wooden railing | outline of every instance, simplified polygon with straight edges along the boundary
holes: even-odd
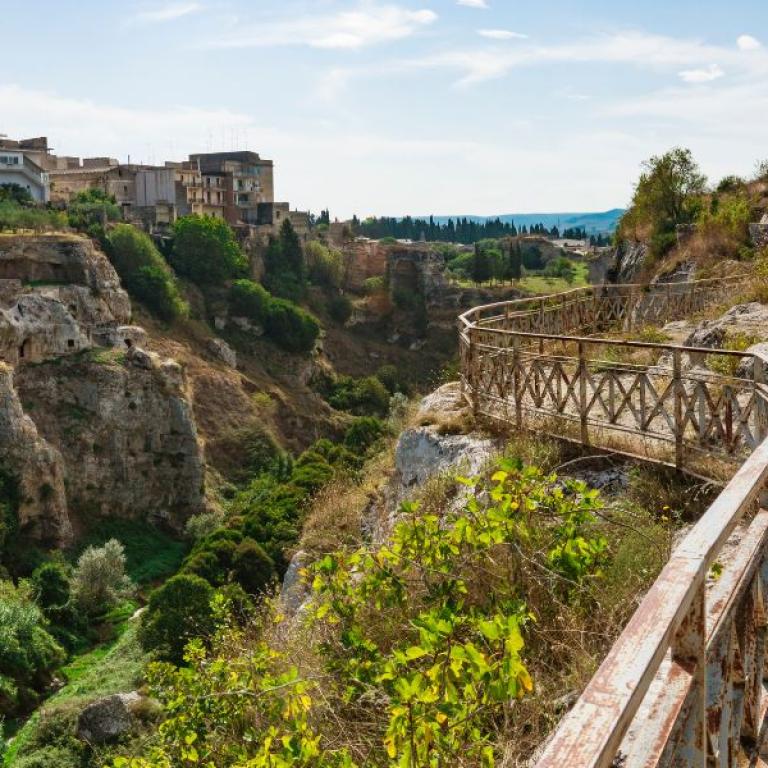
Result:
[[[758,507],[768,476],[768,398],[762,359],[746,353],[580,336],[573,331],[605,334],[612,326],[637,327],[685,316],[738,291],[741,279],[685,284],[675,288],[634,286],[581,289],[563,294],[475,308],[460,318],[463,388],[478,416],[553,434],[709,476],[721,475],[725,466],[740,465],[723,491],[678,547],[571,711],[566,715],[536,763],[536,768],[615,768],[761,765],[761,750],[766,734],[766,634],[768,626],[765,597],[768,586],[768,512]]]

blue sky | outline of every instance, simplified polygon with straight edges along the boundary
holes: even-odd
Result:
[[[332,215],[473,214],[606,209],[626,205],[642,159],[678,144],[690,147],[711,179],[733,172],[748,175],[757,161],[768,158],[768,4],[762,0],[648,0],[644,2],[475,0],[148,0],[0,1],[3,29],[0,74],[0,132],[11,136],[48,135],[59,154],[106,155],[147,162],[181,158],[190,152],[248,147],[275,161],[277,196],[300,208],[330,207]]]

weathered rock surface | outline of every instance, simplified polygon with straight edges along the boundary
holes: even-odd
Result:
[[[51,545],[65,543],[71,539],[72,531],[69,519],[64,482],[66,472],[62,454],[43,438],[31,418],[25,413],[14,386],[14,371],[8,366],[0,362],[0,462],[18,479],[20,500],[19,513],[19,524],[21,532],[43,543]]]
[[[101,745],[117,741],[120,737],[131,731],[134,721],[132,710],[143,698],[138,692],[134,691],[129,693],[116,694],[99,699],[88,705],[79,715],[76,732],[79,739],[93,745]]]
[[[178,363],[132,347],[127,353],[105,350],[59,361],[20,368],[17,374],[17,385],[21,398],[40,432],[48,442],[59,447],[63,458],[70,512],[82,518],[113,516],[161,521],[173,527],[180,527],[188,516],[201,510],[203,503],[204,470],[202,452],[197,440],[196,427],[185,391],[184,373]]]
[[[233,368],[237,368],[237,355],[234,349],[222,339],[212,338],[208,342],[208,349],[215,357],[223,362],[227,365]]]

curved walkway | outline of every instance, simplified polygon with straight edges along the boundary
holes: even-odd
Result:
[[[656,286],[604,286],[474,308],[459,318],[463,390],[478,416],[675,466],[708,477],[720,477],[738,467],[722,493],[680,544],[572,710],[564,718],[536,764],[536,768],[634,768],[654,766],[762,766],[768,698],[764,685],[768,628],[768,512],[756,508],[768,477],[768,397],[762,358],[744,353],[597,337],[618,329],[627,332],[689,316],[736,294],[746,279],[738,278]],[[709,570],[719,561],[716,578]]]

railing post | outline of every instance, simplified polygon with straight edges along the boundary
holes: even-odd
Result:
[[[683,435],[684,429],[682,407],[683,409],[683,396],[681,374],[681,358],[679,349],[673,350],[673,385],[674,407],[675,455],[675,467],[682,470],[683,462]]]
[[[589,438],[587,424],[587,378],[588,374],[584,347],[584,343],[580,341],[578,344],[579,366],[578,364],[579,388],[579,408],[581,441],[585,446],[589,444]]]
[[[686,758],[685,762],[686,768],[707,768],[707,758],[708,754],[706,708],[707,702],[706,679],[706,594],[704,574],[698,574],[700,583],[692,604],[677,633],[672,645],[672,659],[692,675],[689,697],[688,717],[684,727],[682,748]]]
[[[756,409],[756,441],[758,445],[765,439],[768,432],[768,407],[762,393],[760,385],[765,384],[765,364],[762,358],[757,355],[753,355],[753,366],[754,394]]]
[[[516,335],[512,336],[513,348],[513,382],[516,425],[518,429],[522,429],[522,394],[520,385],[521,379],[520,337]]]
[[[476,330],[474,326],[468,328],[468,337],[469,341],[468,348],[468,376],[467,376],[472,405],[473,415],[476,420],[479,413],[479,405],[477,379],[477,372],[476,367],[477,363],[476,338],[475,340]]]

